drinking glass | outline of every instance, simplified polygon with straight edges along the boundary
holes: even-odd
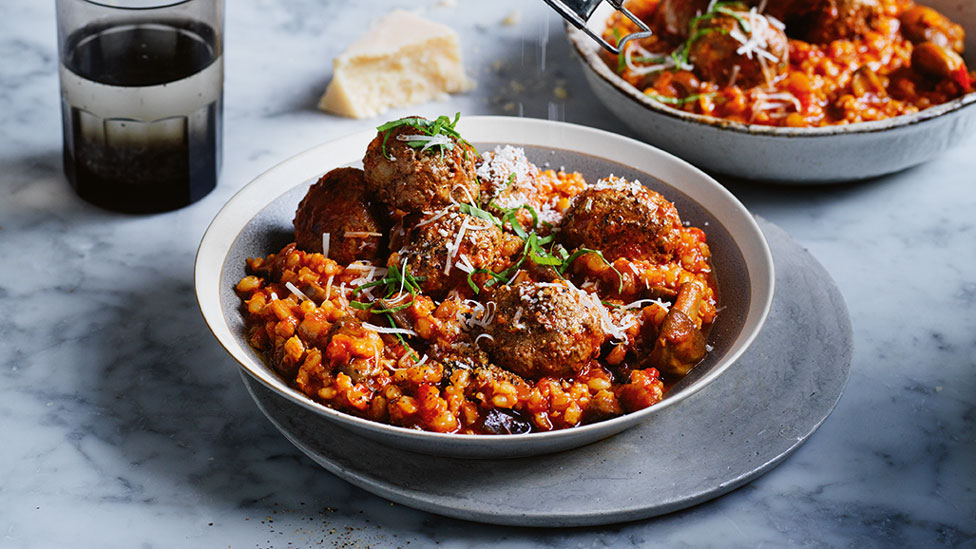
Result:
[[[64,171],[79,197],[110,210],[138,213],[174,210],[201,199],[215,187],[221,164],[223,93],[223,0],[56,0],[62,105]]]

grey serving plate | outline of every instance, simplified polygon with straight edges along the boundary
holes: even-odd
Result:
[[[404,505],[452,517],[497,524],[548,527],[596,525],[646,518],[685,508],[725,494],[775,467],[808,439],[834,409],[847,383],[853,347],[851,326],[844,300],[823,266],[779,228],[767,222],[761,222],[776,263],[777,289],[771,312],[758,338],[735,366],[702,390],[615,437],[570,451],[538,457],[504,460],[474,460],[427,456],[395,449],[356,435],[333,422],[279,397],[249,375],[242,376],[261,409],[291,442],[327,470],[361,488]]]

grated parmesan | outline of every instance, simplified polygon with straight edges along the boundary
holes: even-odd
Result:
[[[622,306],[621,309],[627,310],[638,309],[643,308],[645,303],[649,305],[651,304],[655,304],[661,307],[663,310],[668,311],[670,307],[670,305],[664,302],[659,299],[641,299]]]
[[[285,285],[288,290],[297,297],[301,300],[306,301],[313,301],[292,283],[290,282],[286,282]]]
[[[496,305],[494,301],[489,301],[484,305],[476,301],[468,299],[462,302],[472,308],[472,313],[459,312],[456,317],[462,324],[462,329],[469,331],[476,327],[485,328],[494,320],[496,311]]]
[[[445,275],[449,274],[452,266],[452,260],[458,252],[468,226],[468,219],[466,216],[463,220],[453,245],[450,243],[446,246],[447,250],[447,258],[445,262],[445,268],[444,273]]]
[[[534,188],[534,181],[539,169],[528,160],[522,148],[505,145],[483,154],[481,163],[476,170],[477,176],[483,183],[487,183],[490,197],[502,208],[514,208],[530,202],[527,193],[531,193]],[[503,193],[506,189],[511,192]]]
[[[475,269],[468,258],[465,254],[460,254],[458,262],[454,266],[468,274],[471,274]]]
[[[413,336],[419,335],[414,331],[409,329],[388,327],[377,326],[372,324],[363,322],[362,326],[375,331],[379,333],[392,334],[397,334]]]
[[[448,149],[453,149],[454,143],[449,136],[440,133],[432,136],[424,135],[399,135],[396,139],[406,142],[424,142],[421,152],[424,152],[433,147],[438,146],[444,147]]]
[[[414,225],[416,227],[421,227],[434,222],[446,215],[450,212],[451,206],[449,206],[434,214],[433,216],[423,220],[419,222]],[[424,211],[425,215],[429,212],[425,212]]]
[[[591,187],[595,190],[603,190],[610,189],[625,192],[633,196],[637,196],[641,197],[647,194],[647,189],[637,180],[631,181],[612,175],[599,180]]]

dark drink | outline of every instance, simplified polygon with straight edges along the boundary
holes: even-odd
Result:
[[[67,37],[62,55],[61,71],[65,173],[80,197],[108,209],[129,212],[153,212],[177,209],[201,198],[214,189],[221,163],[223,62],[215,31],[207,25],[181,19],[146,22],[136,21],[98,27],[86,26]]]

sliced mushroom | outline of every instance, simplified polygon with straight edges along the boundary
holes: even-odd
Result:
[[[665,374],[684,376],[706,356],[706,341],[697,326],[698,312],[701,304],[702,288],[696,283],[687,283],[682,285],[675,301],[664,320],[659,334],[647,362]]]

